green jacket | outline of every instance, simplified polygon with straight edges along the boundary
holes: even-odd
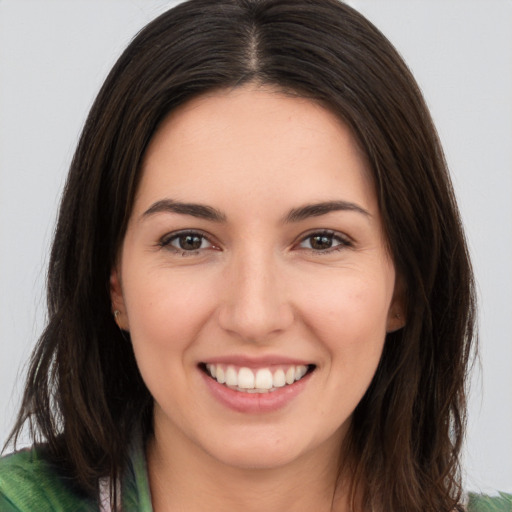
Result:
[[[97,500],[92,500],[79,491],[70,478],[63,474],[45,458],[41,451],[36,449],[25,450],[0,458],[0,512],[99,512],[99,506]],[[152,512],[152,508],[146,468],[145,456],[142,446],[137,445],[131,446],[129,464],[124,476],[121,490],[122,512]]]
[[[0,458],[0,512],[99,512],[99,507],[97,501],[84,496],[65,475],[59,473],[58,469],[51,465],[37,449],[30,449]],[[131,447],[129,464],[122,483],[121,496],[123,512],[152,512],[152,508],[144,452],[140,444]],[[512,512],[512,494],[502,494],[496,497],[473,495],[469,496],[468,512]]]

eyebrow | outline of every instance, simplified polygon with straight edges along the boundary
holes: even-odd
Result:
[[[141,219],[151,216],[158,213],[173,213],[191,216],[215,222],[225,222],[227,218],[225,214],[215,208],[205,205],[179,202],[169,199],[163,199],[154,203],[142,214]],[[291,210],[284,218],[284,223],[292,223],[299,222],[308,218],[321,216],[336,211],[353,211],[361,214],[367,217],[372,217],[368,211],[354,203],[340,200],[308,204]]]
[[[204,205],[191,203],[185,203],[174,201],[170,199],[164,199],[158,201],[153,204],[142,214],[141,219],[151,216],[158,213],[174,213],[192,216],[194,217],[217,222],[226,222],[226,216],[218,210],[212,207]]]
[[[289,212],[285,218],[285,223],[291,223],[298,222],[310,217],[315,217],[325,215],[331,212],[338,211],[351,211],[359,213],[369,218],[372,216],[368,211],[354,203],[340,200],[333,201],[330,201],[305,205],[301,207],[293,209]]]

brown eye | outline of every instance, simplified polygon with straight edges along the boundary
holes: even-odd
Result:
[[[333,237],[329,235],[315,235],[310,238],[310,244],[312,249],[317,250],[325,250],[331,248],[333,244]]]
[[[302,248],[311,250],[315,252],[328,252],[340,249],[342,249],[351,245],[350,241],[343,237],[342,235],[331,232],[321,232],[317,233],[314,233],[306,237],[300,242],[299,247]]]
[[[206,237],[200,233],[196,232],[182,232],[168,235],[161,240],[160,245],[180,252],[193,252],[213,247],[212,245]]]
[[[203,240],[202,236],[194,234],[187,234],[179,236],[176,240],[177,244],[181,250],[197,250],[201,248]]]

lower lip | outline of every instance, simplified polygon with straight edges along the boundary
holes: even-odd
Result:
[[[274,391],[266,393],[250,393],[237,391],[229,388],[219,383],[201,370],[200,371],[206,384],[213,396],[223,405],[235,411],[245,413],[263,413],[276,411],[286,406],[304,390],[311,374],[307,374],[301,379],[290,385],[287,385]]]

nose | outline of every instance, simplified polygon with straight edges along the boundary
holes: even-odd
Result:
[[[234,257],[232,262],[226,270],[227,275],[224,285],[223,300],[221,304],[218,317],[221,328],[246,341],[263,343],[271,339],[291,326],[294,320],[294,314],[292,306],[288,298],[288,290],[284,273],[272,256],[261,254],[251,253]]]

